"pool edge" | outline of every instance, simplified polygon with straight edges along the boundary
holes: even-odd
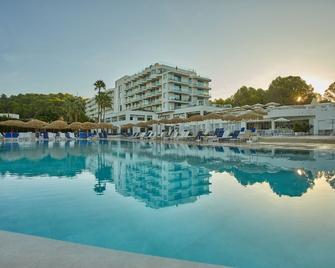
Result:
[[[206,268],[225,267],[227,266],[214,265],[187,261],[146,255],[91,246],[78,244],[46,238],[0,230],[0,267],[23,267],[28,268],[32,267],[36,268],[43,267],[47,267],[51,268],[56,267],[80,267],[84,268],[89,267],[113,267],[122,268],[143,267],[147,268],[156,267],[163,267],[178,268],[183,267]]]

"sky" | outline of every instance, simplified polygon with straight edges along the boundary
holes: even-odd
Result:
[[[227,98],[243,85],[267,89],[272,80],[278,76],[299,75],[321,93],[335,80],[335,26],[334,26],[335,0],[324,1],[304,0],[261,1],[189,0],[133,0],[107,1],[97,0],[28,0],[0,0],[0,93],[15,94],[32,92],[47,93],[66,92],[87,97],[94,96],[94,82],[99,79],[103,79],[109,88],[113,87],[115,80],[127,74],[133,74],[154,63],[159,62],[196,70],[200,74],[211,78],[212,98]]]

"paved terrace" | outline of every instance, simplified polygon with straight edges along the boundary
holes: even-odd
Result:
[[[0,231],[0,267],[7,268],[25,267],[26,268],[54,268],[52,267],[72,268],[76,267],[85,268],[97,267],[102,268],[106,267],[113,268],[140,268],[138,267],[149,268],[153,267],[168,268],[218,268],[223,266],[212,265],[151,256],[125,252],[77,244],[61,241],[10,232]]]

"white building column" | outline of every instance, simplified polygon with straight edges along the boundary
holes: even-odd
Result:
[[[313,135],[318,135],[319,133],[319,126],[318,121],[316,118],[312,120],[313,122]]]
[[[275,121],[273,120],[271,120],[271,130],[275,130]]]

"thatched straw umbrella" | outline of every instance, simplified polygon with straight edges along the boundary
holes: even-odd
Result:
[[[61,130],[63,130],[67,128],[68,126],[67,122],[66,122],[62,120],[56,120],[45,126],[46,129]]]
[[[237,121],[238,119],[235,115],[229,114],[226,114],[222,115],[221,119],[225,121]]]
[[[238,117],[239,120],[258,120],[263,119],[263,115],[253,112],[249,112],[244,114],[243,114],[239,116]]]
[[[186,119],[178,118],[173,118],[169,120],[170,125],[171,124],[175,124],[184,123],[186,122]]]
[[[147,126],[149,124],[146,122],[140,122],[135,125],[137,127],[143,128]]]
[[[253,110],[253,112],[263,115],[266,115],[267,113],[268,112],[263,109],[258,108],[258,109]]]
[[[129,129],[133,127],[134,125],[130,123],[124,125],[123,126],[122,124],[121,129]]]
[[[198,115],[194,115],[190,117],[185,121],[188,122],[193,122],[202,121],[204,120],[204,116]]]
[[[25,123],[25,127],[31,129],[41,129],[47,125],[49,125],[45,122],[40,120],[34,119],[31,120]]]
[[[221,115],[216,113],[210,113],[204,116],[204,120],[211,120],[222,119],[222,115],[223,117],[222,113]]]
[[[82,127],[82,123],[78,122],[74,122],[70,124],[70,126],[69,124],[67,128],[70,129],[74,130],[78,130],[82,129],[83,125]]]
[[[159,124],[161,122],[157,120],[151,120],[147,122],[149,126],[151,126],[155,124]]]
[[[109,123],[105,123],[101,122],[102,123],[98,123],[97,126],[99,129],[112,129],[115,127],[113,125]]]
[[[161,124],[168,124],[170,120],[168,119],[162,119],[158,122]]]
[[[25,123],[19,120],[8,120],[0,122],[0,126],[13,127],[25,127]]]
[[[82,128],[83,130],[87,130],[96,129],[98,127],[96,123],[88,122],[84,122],[86,123],[82,123]]]
[[[270,102],[266,104],[264,105],[266,106],[280,106],[280,104],[275,102]]]

